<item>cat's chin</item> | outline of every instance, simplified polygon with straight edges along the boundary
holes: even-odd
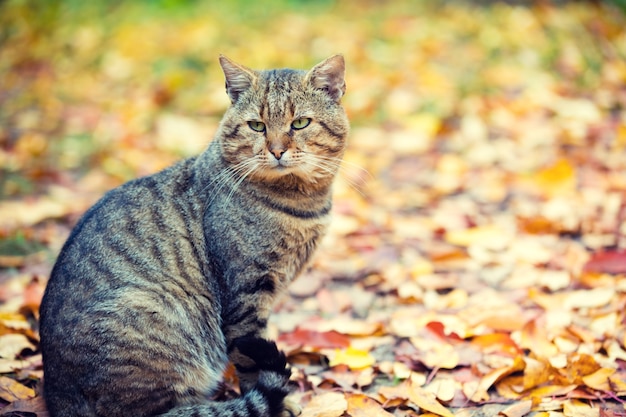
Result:
[[[255,174],[255,179],[260,182],[271,183],[278,182],[283,183],[285,182],[294,184],[297,183],[304,185],[305,184],[316,184],[320,183],[322,179],[321,176],[326,177],[328,175],[320,175],[320,173],[312,172],[299,165],[295,166],[287,166],[280,165],[273,167],[268,167],[258,171]]]

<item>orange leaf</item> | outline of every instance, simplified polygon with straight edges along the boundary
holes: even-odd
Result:
[[[520,350],[516,343],[512,340],[509,334],[505,333],[492,333],[490,334],[480,335],[475,337],[471,340],[471,344],[488,353],[498,352],[499,353],[504,353],[508,355],[516,355],[520,353]]]
[[[471,397],[471,400],[475,402],[480,402],[488,400],[490,398],[488,392],[489,388],[498,381],[504,377],[513,373],[524,369],[525,363],[521,357],[516,357],[512,365],[497,369],[490,372],[482,377],[475,392]]]
[[[551,166],[536,173],[532,181],[535,186],[544,194],[548,196],[561,195],[566,194],[574,189],[576,182],[576,172],[574,167],[565,159],[561,159]]]
[[[296,345],[301,345],[313,347],[318,349],[347,348],[350,344],[350,338],[335,331],[321,332],[303,329],[298,329],[292,332],[281,334],[278,338],[279,341],[289,344]]]
[[[596,371],[590,374],[583,376],[582,379],[585,385],[593,389],[601,391],[611,391],[612,389],[610,382],[610,378],[616,371],[615,369],[605,368],[601,368]]]
[[[347,410],[348,414],[353,417],[376,417],[380,416],[387,417],[392,417],[393,415],[385,410],[377,401],[364,394],[356,394],[346,393],[345,395],[348,403]]]

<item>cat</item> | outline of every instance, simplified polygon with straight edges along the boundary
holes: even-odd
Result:
[[[226,81],[226,91],[231,101],[212,141],[204,152],[151,176],[133,180],[109,192],[82,216],[66,241],[53,268],[40,308],[40,330],[44,369],[44,395],[51,417],[178,416],[262,417],[295,416],[300,408],[287,398],[290,372],[284,354],[265,336],[268,318],[277,298],[307,264],[329,224],[332,185],[345,150],[350,125],[340,101],[345,92],[345,64],[342,55],[334,55],[307,71],[284,69],[254,71],[221,55],[219,59]],[[208,400],[218,387],[229,360],[235,365],[242,393],[240,397],[223,401]]]

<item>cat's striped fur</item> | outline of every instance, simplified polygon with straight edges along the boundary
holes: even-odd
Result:
[[[220,56],[231,104],[223,118],[215,138],[205,152],[154,175],[135,180],[107,193],[77,224],[57,259],[41,307],[41,342],[44,364],[44,393],[51,417],[108,416],[170,416],[271,417],[297,414],[297,407],[285,400],[289,375],[284,355],[264,337],[268,317],[278,295],[304,268],[325,230],[331,205],[331,186],[342,157],[349,125],[340,101],[345,90],[343,58],[337,54],[307,72],[285,69],[256,72]],[[207,400],[218,386],[229,359],[236,365],[243,396],[223,403]]]

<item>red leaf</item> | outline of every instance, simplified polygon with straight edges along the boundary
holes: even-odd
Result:
[[[297,329],[290,333],[284,333],[279,336],[278,340],[285,343],[297,345],[304,345],[320,349],[329,348],[347,348],[350,344],[350,339],[346,336],[335,331],[319,332],[313,330]]]
[[[444,323],[433,321],[428,323],[425,327],[429,330],[434,334],[443,340],[464,341],[457,333],[453,332],[446,333]]]
[[[589,261],[585,264],[584,269],[585,272],[600,272],[614,274],[626,273],[626,250],[620,250],[618,251],[611,251],[594,253]]]

